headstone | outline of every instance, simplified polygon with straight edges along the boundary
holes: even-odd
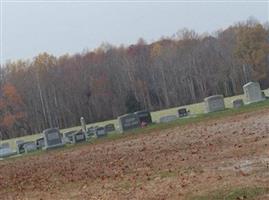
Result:
[[[186,108],[181,108],[179,109],[178,110],[178,117],[180,118],[188,116],[188,112]]]
[[[88,139],[89,138],[95,135],[95,128],[94,127],[90,127],[88,128],[87,129],[86,135]]]
[[[86,123],[84,118],[82,116],[80,119],[82,130],[84,132],[86,132],[87,128],[86,130]]]
[[[140,123],[139,119],[137,115],[132,113],[133,114],[126,114],[119,117],[118,118],[119,128],[120,132],[122,132],[133,129],[138,128],[140,127]]]
[[[95,131],[97,138],[103,137],[107,136],[107,133],[104,127],[97,127]]]
[[[261,101],[265,100],[265,99],[262,94],[262,92],[260,86],[258,82],[250,82],[246,84],[243,87],[246,103],[247,104]]]
[[[177,120],[177,116],[175,115],[166,115],[168,116],[164,116],[160,117],[160,121],[159,119],[160,123],[164,123],[171,122]]]
[[[35,142],[26,142],[26,144],[25,142],[23,146],[25,153],[27,153],[37,150],[37,146],[36,146]]]
[[[23,146],[25,143],[25,141],[23,140],[18,140],[14,143],[16,143],[16,150],[18,154],[24,153],[25,151],[23,147]]]
[[[45,144],[44,149],[50,149],[64,146],[64,142],[63,144],[62,139],[60,132],[57,128],[49,128],[51,129],[47,129],[43,131],[43,133]]]
[[[209,97],[208,97],[204,99],[205,107],[205,112],[208,113],[213,112],[220,111],[225,109],[224,99],[223,95],[214,95]]]
[[[73,134],[77,132],[76,130],[71,130],[73,131],[70,131],[63,133],[63,139],[64,143],[68,144],[69,143],[73,143]]]
[[[232,101],[233,107],[234,108],[239,108],[243,106],[244,106],[244,104],[243,99],[236,99]]]
[[[74,133],[73,132],[72,139],[73,137],[72,141],[73,143],[77,143],[86,141],[86,137],[84,132],[81,130],[79,131],[78,131]]]
[[[14,155],[18,154],[16,153],[18,152],[11,151],[13,150],[9,147],[6,148],[0,147],[0,157],[1,159],[4,158]]]
[[[115,127],[114,124],[109,124],[105,125],[105,128],[106,132],[110,132],[115,131]]]
[[[0,147],[5,148],[10,148],[10,144],[7,142],[3,143],[0,145]]]
[[[44,139],[43,137],[41,138],[36,139],[36,145],[37,149],[41,149],[45,146]]]
[[[151,114],[150,112],[146,110],[141,110],[143,111],[138,111],[133,114],[136,114],[138,116],[140,123],[152,124],[150,123],[152,123],[152,119]]]

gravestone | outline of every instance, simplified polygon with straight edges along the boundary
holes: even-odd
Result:
[[[186,108],[181,108],[179,109],[178,110],[178,117],[180,118],[188,116],[188,112]]]
[[[64,143],[68,144],[69,143],[73,143],[73,134],[77,132],[76,130],[71,130],[73,131],[70,131],[63,133],[63,139]]]
[[[0,157],[1,159],[4,158],[14,155],[18,154],[16,153],[18,152],[11,151],[13,150],[9,147],[3,147],[5,148],[1,147],[0,148]]]
[[[209,97],[208,97],[204,99],[205,107],[205,113],[216,112],[216,111],[220,111],[225,109],[224,99],[223,95],[214,95]]]
[[[73,133],[72,137],[73,139],[72,138],[72,143],[77,143],[86,141],[86,137],[83,131],[81,130],[79,131],[75,131],[77,132]]]
[[[87,131],[86,134],[87,138],[91,137],[95,135],[95,128],[93,127],[89,127],[88,129],[87,127]]]
[[[43,137],[41,138],[36,139],[36,145],[37,149],[41,149],[45,146],[44,139]]]
[[[233,107],[234,108],[239,108],[243,106],[244,106],[244,104],[243,99],[236,99],[232,101]]]
[[[150,124],[152,123],[152,119],[151,114],[150,112],[146,110],[141,110],[143,111],[138,111],[133,114],[136,114],[137,115],[141,124],[143,123]]]
[[[95,129],[95,133],[97,137],[98,138],[107,136],[107,133],[104,127],[98,127]]]
[[[105,129],[107,133],[110,132],[115,131],[115,128],[114,124],[107,124],[106,126],[105,124]]]
[[[119,129],[121,133],[125,131],[133,129],[138,128],[140,127],[140,123],[139,119],[137,115],[132,113],[133,114],[126,114],[118,117]]]
[[[177,116],[175,115],[166,115],[168,116],[164,116],[160,117],[160,121],[159,119],[160,123],[164,123],[171,122],[177,120]]]
[[[84,118],[82,116],[80,119],[82,130],[84,132],[86,132],[87,128],[86,130],[86,123]]]
[[[49,128],[51,129],[47,129],[43,131],[43,135],[45,144],[44,148],[45,150],[55,148],[64,146],[64,142],[63,144],[62,139],[60,132],[57,128]]]
[[[15,142],[16,146],[16,150],[18,154],[24,153],[25,151],[23,147],[23,146],[25,143],[25,141],[23,140],[18,140]]]
[[[260,86],[258,82],[250,82],[246,84],[243,87],[246,103],[247,104],[248,104],[261,101],[265,100],[265,99],[262,94],[262,92]]]
[[[5,148],[10,148],[10,144],[7,142],[3,143],[0,145],[0,147]]]
[[[37,146],[36,146],[35,142],[25,142],[23,146],[25,153],[27,153],[37,150]]]

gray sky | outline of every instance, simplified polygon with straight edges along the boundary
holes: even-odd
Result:
[[[53,54],[57,56],[67,53],[71,54],[81,52],[85,49],[93,50],[103,42],[107,42],[117,46],[121,44],[128,45],[134,43],[141,37],[145,39],[149,43],[157,40],[163,36],[171,36],[179,30],[185,27],[195,30],[200,33],[207,32],[211,33],[221,28],[226,28],[236,22],[244,20],[252,16],[262,22],[262,23],[269,19],[269,3],[265,1],[225,2],[185,2],[122,2],[72,2],[32,2],[8,1],[2,0],[2,10],[1,14],[2,28],[2,39],[1,43],[2,47],[2,61],[31,58],[45,51]]]

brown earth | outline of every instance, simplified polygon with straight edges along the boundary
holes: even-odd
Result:
[[[111,141],[105,141],[95,144],[87,144],[78,146],[74,148],[62,149],[24,157],[2,161],[0,163],[0,199],[120,199],[124,200],[129,199],[185,199],[194,194],[201,194],[224,188],[249,187],[269,187],[269,108],[260,111],[242,114],[219,119],[215,119],[145,134],[139,134]],[[266,194],[258,199],[269,199]]]

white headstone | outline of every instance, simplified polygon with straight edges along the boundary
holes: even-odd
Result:
[[[205,107],[205,113],[216,112],[216,111],[220,111],[225,109],[224,99],[223,95],[214,95],[209,97],[208,97],[204,99]]]
[[[85,133],[87,129],[86,128],[86,123],[84,118],[82,116],[80,119],[82,130],[84,133]]]
[[[260,86],[258,82],[250,82],[246,84],[243,87],[246,103],[247,104],[261,101],[265,100],[264,95],[263,97],[262,92]]]

